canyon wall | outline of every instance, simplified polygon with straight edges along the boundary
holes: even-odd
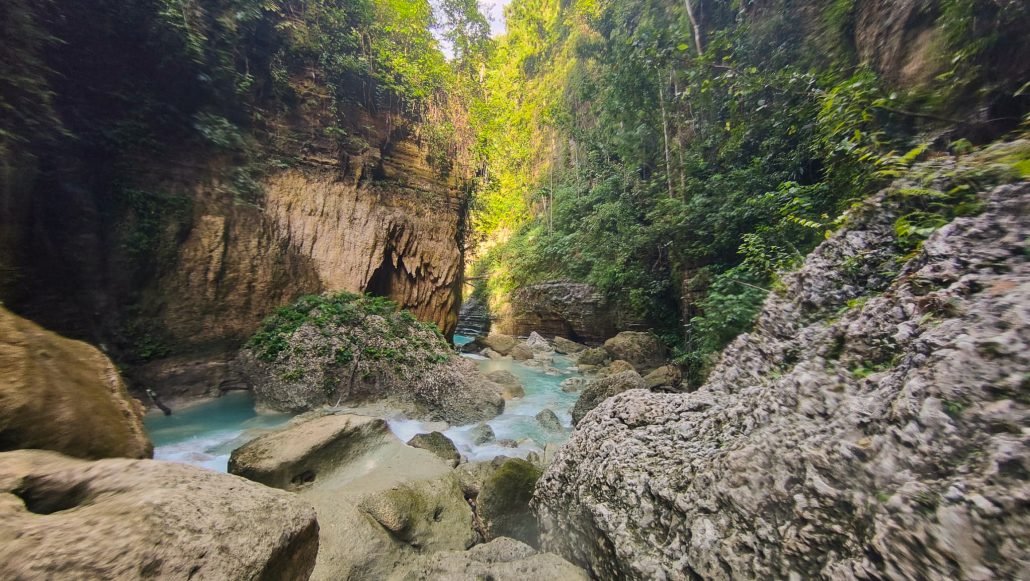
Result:
[[[196,395],[210,390],[242,387],[226,364],[237,348],[274,309],[301,295],[329,291],[368,292],[388,297],[450,334],[457,320],[462,262],[460,232],[464,220],[461,195],[455,184],[438,175],[424,162],[427,152],[411,139],[366,152],[337,161],[318,156],[300,158],[294,165],[265,172],[260,184],[263,194],[257,204],[241,201],[227,182],[236,162],[216,156],[205,160],[190,156],[160,160],[140,160],[130,188],[141,202],[109,205],[111,193],[86,181],[87,170],[45,175],[39,170],[23,173],[39,176],[30,187],[5,187],[3,197],[9,210],[0,229],[6,232],[7,269],[19,275],[5,296],[11,308],[53,329],[125,352],[134,365],[129,374],[138,383],[161,386],[170,395]]]

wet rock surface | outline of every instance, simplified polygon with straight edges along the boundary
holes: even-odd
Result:
[[[1027,573],[1030,514],[1025,510],[1030,459],[1024,428],[1030,419],[1025,397],[1030,366],[1030,272],[1025,244],[1030,234],[1030,184],[998,186],[984,196],[983,214],[956,219],[933,234],[915,254],[899,259],[894,250],[896,211],[887,191],[808,257],[802,269],[785,276],[785,291],[769,296],[752,333],[740,336],[727,348],[702,389],[692,394],[663,394],[634,390],[601,402],[580,424],[537,485],[535,501],[544,531],[543,546],[585,565],[599,578],[798,578],[1020,578]]]
[[[331,414],[311,419],[299,418],[286,427],[255,439],[232,452],[228,467],[229,472],[272,487],[293,491],[312,484],[321,479],[335,466],[359,456],[372,447],[378,446],[390,433],[386,422],[381,419],[347,414],[341,415]]]
[[[508,459],[486,477],[476,498],[476,511],[482,522],[488,538],[511,537],[534,546],[538,544],[539,532],[536,517],[529,504],[533,494],[534,487],[542,472],[539,468],[529,462],[519,459]]]
[[[22,450],[0,454],[0,577],[7,579],[136,579],[143,578],[224,580],[229,579],[275,579],[301,581],[309,578],[319,549],[319,527],[310,504],[299,497],[236,477],[184,465],[146,460],[109,459],[90,462],[74,459],[52,452]]]
[[[461,457],[453,441],[440,432],[433,432],[425,434],[418,434],[406,443],[410,446],[427,450],[455,467],[460,461]]]

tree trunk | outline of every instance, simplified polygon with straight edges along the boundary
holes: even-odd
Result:
[[[690,0],[684,0],[685,8],[693,30],[694,41],[698,55],[702,55],[704,50],[701,31]]]

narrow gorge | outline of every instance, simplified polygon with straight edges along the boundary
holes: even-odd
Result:
[[[0,579],[418,580],[635,579],[1030,579],[1030,6],[1018,0],[106,0],[7,0],[0,8],[0,537]]]

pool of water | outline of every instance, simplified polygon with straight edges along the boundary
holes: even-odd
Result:
[[[291,416],[283,414],[258,414],[255,410],[253,396],[248,392],[230,392],[222,397],[177,411],[167,417],[158,412],[152,412],[145,417],[144,424],[155,447],[155,459],[181,462],[226,472],[229,457],[232,450],[263,433],[288,421]]]
[[[475,445],[469,435],[475,425],[449,427],[443,432],[454,441],[460,452],[471,460],[488,460],[498,455],[525,457],[532,451],[541,452],[547,443],[564,443],[571,428],[571,409],[578,397],[577,393],[564,393],[560,387],[561,381],[577,374],[574,364],[563,356],[555,355],[548,371],[509,360],[490,360],[474,355],[465,356],[475,360],[484,373],[505,369],[520,379],[525,389],[525,397],[507,402],[503,414],[487,422],[493,429],[497,438],[517,441],[520,445],[515,449],[497,444]],[[220,398],[183,409],[168,417],[154,411],[145,418],[145,426],[154,444],[156,459],[181,462],[225,472],[231,450],[289,420],[289,415],[258,414],[255,410],[253,396],[248,392],[232,392]],[[396,435],[405,442],[415,435],[439,427],[400,416],[385,418]],[[545,408],[553,410],[565,426],[565,432],[555,433],[543,430],[534,416]],[[466,344],[472,338],[455,336],[455,344]]]

